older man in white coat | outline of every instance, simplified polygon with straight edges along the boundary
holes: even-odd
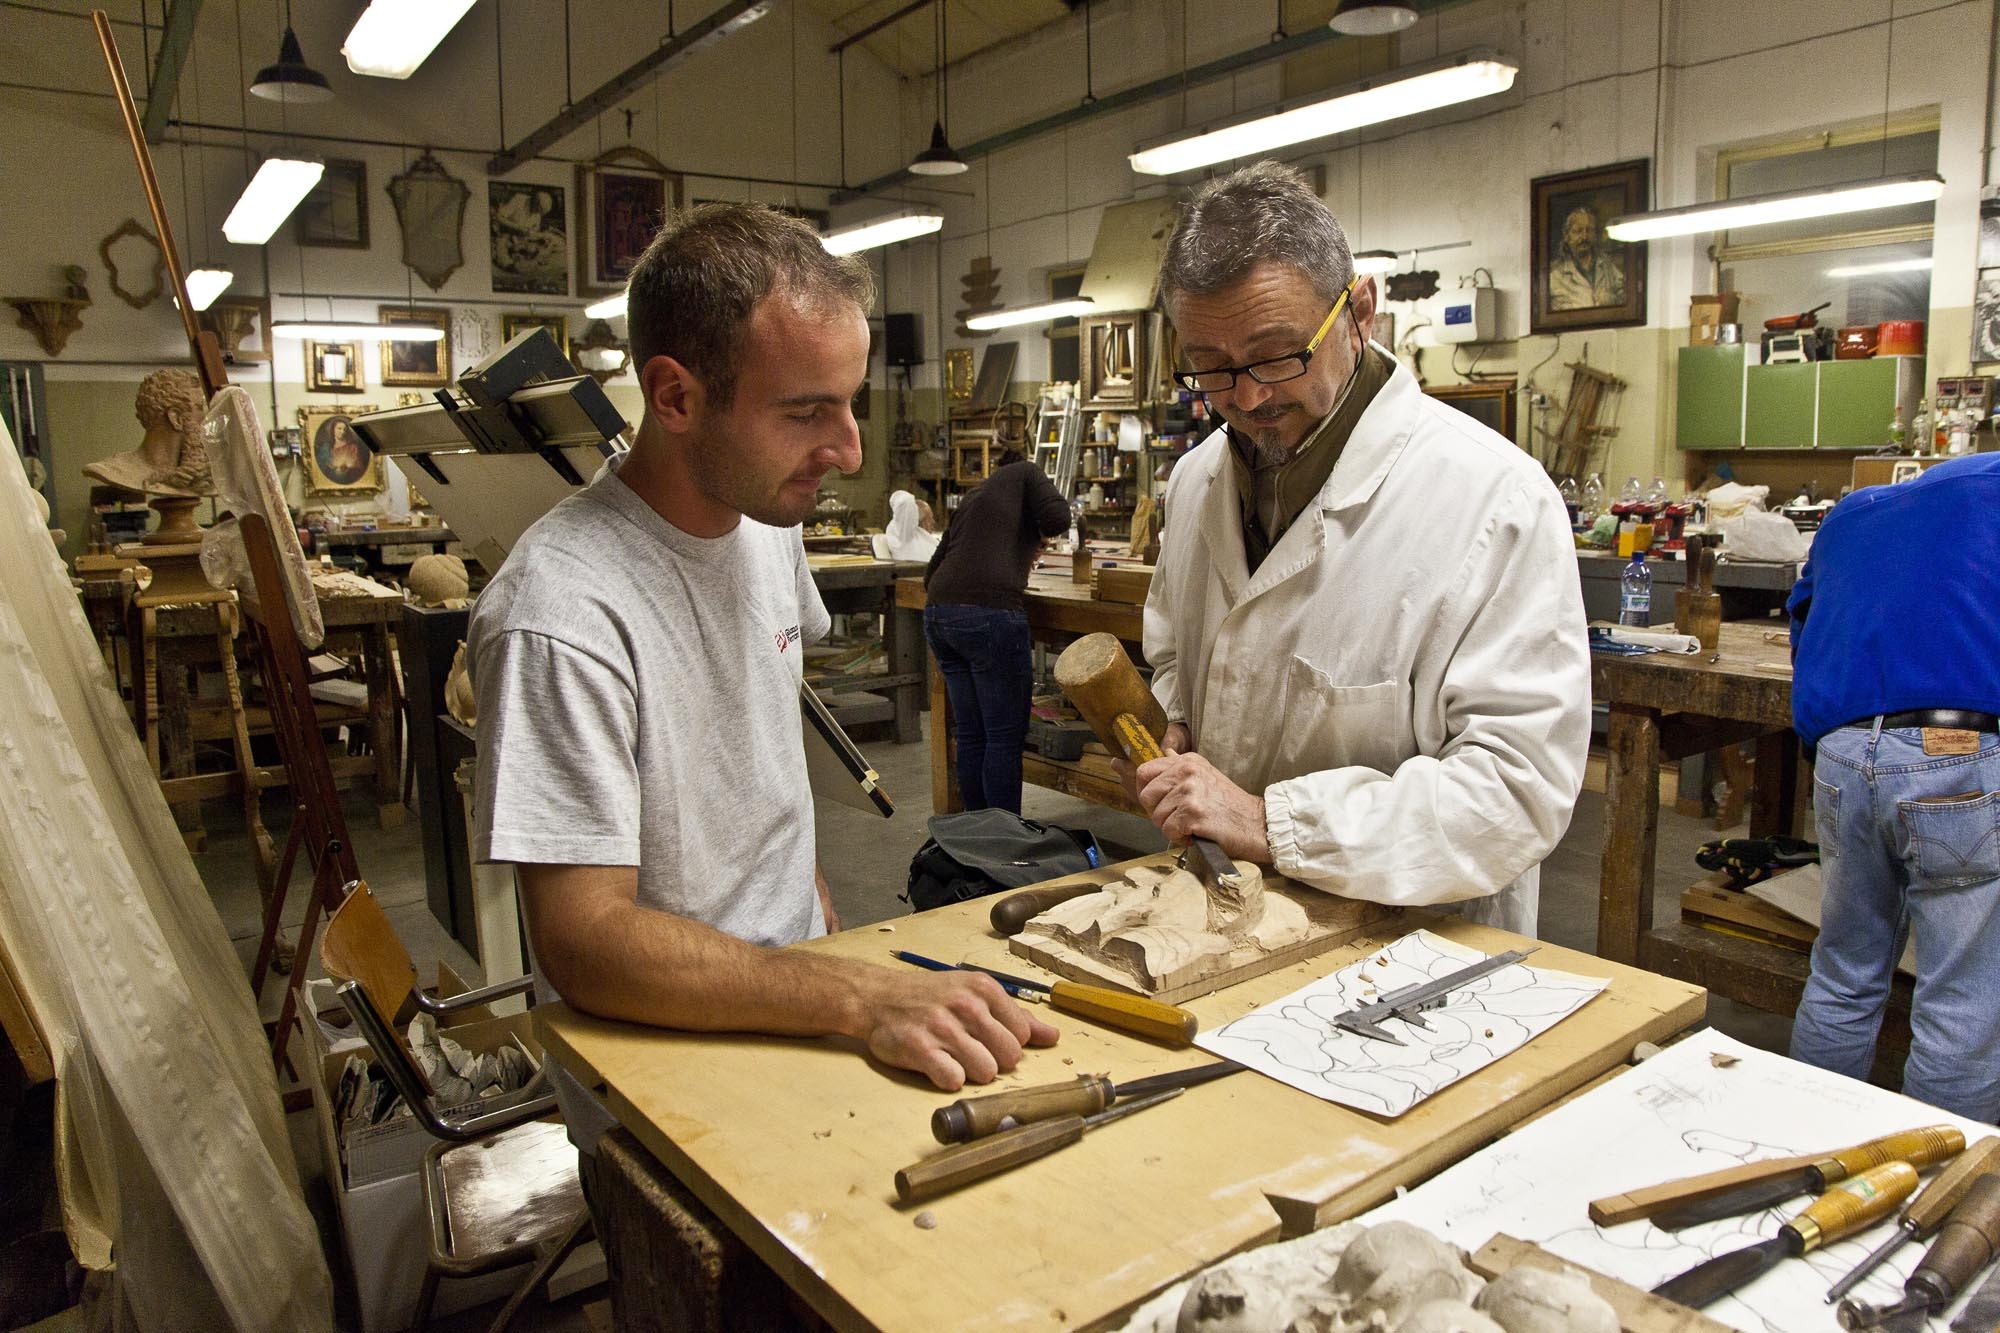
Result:
[[[1565,509],[1548,477],[1511,442],[1423,393],[1411,373],[1369,340],[1376,305],[1373,281],[1357,280],[1341,226],[1295,171],[1264,162],[1204,185],[1189,202],[1169,244],[1161,285],[1182,349],[1176,375],[1228,423],[1177,463],[1169,481],[1162,552],[1145,613],[1145,649],[1169,723],[1165,755],[1130,776],[1137,797],[1168,837],[1209,836],[1230,852],[1340,896],[1399,905],[1461,905],[1466,916],[1532,936],[1536,926],[1539,863],[1565,832],[1582,779],[1588,742],[1590,685],[1585,620]]]

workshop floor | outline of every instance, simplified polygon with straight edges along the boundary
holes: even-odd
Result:
[[[908,908],[899,900],[911,855],[924,839],[930,792],[928,744],[863,743],[898,811],[889,820],[822,801],[817,819],[821,858],[844,924],[850,928],[903,914]],[[441,958],[469,976],[473,961],[435,922],[427,909],[419,827],[412,818],[396,829],[381,830],[367,798],[350,796],[346,813],[363,873],[428,978]],[[1604,804],[1601,794],[1583,794],[1566,837],[1542,868],[1541,934],[1552,942],[1588,951],[1595,941],[1597,884]],[[207,808],[208,850],[196,860],[247,968],[254,954],[261,922],[248,848],[232,809],[214,802]],[[1149,822],[1042,789],[1029,788],[1024,813],[1032,819],[1090,828],[1107,850],[1117,856],[1139,855],[1165,846]],[[340,1327],[355,1328],[354,1307],[312,1111],[292,1115],[292,1135],[313,1208],[335,1266]],[[1679,892],[1699,875],[1691,856],[1700,843],[1717,836],[1711,826],[1668,809],[1660,811],[1656,915],[1666,921],[1677,916]],[[604,1302],[585,1293],[555,1306],[531,1306],[517,1321],[516,1328],[582,1332],[610,1327]],[[1783,1052],[1789,1033],[1789,1022],[1721,1000],[1710,1001],[1710,1023],[1754,1045]],[[485,1306],[434,1324],[450,1333],[484,1327],[494,1308]],[[302,882],[287,915],[294,928],[304,908]],[[266,801],[267,817],[282,817],[280,802]],[[273,1017],[279,988],[267,986]],[[272,826],[273,837],[283,839],[282,823]]]

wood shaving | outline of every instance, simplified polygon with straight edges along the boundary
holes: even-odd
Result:
[[[820,1131],[814,1131],[812,1136],[818,1139],[825,1139],[831,1137],[833,1131],[830,1129]]]
[[[879,933],[893,933],[896,928],[892,925],[881,925],[877,928]]]
[[[1713,1067],[1726,1068],[1736,1065],[1740,1062],[1740,1057],[1720,1051],[1711,1052],[1710,1061]]]
[[[916,1214],[912,1221],[918,1229],[930,1230],[935,1229],[938,1224],[935,1215],[929,1210],[925,1210]]]

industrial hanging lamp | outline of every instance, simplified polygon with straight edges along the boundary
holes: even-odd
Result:
[[[912,173],[929,176],[960,175],[968,170],[968,165],[950,144],[946,129],[947,101],[947,47],[944,24],[945,0],[937,0],[936,10],[937,78],[938,82],[937,113],[930,145],[913,160],[909,168]]]
[[[329,100],[333,95],[326,77],[307,63],[291,23],[290,5],[287,0],[284,31],[278,61],[259,71],[249,90],[255,96],[283,103],[308,103]]]
[[[1328,23],[1334,31],[1350,36],[1375,36],[1388,35],[1403,31],[1414,25],[1419,17],[1414,5],[1396,0],[1345,0]]]

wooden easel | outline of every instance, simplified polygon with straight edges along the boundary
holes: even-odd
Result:
[[[253,990],[259,991],[276,944],[291,871],[301,847],[315,870],[310,897],[296,956],[309,958],[319,916],[342,886],[359,878],[308,682],[306,658],[293,626],[290,598],[271,529],[260,514],[239,515],[239,524],[263,615],[250,617],[276,739],[296,806],[281,864],[266,905],[263,934],[253,974]],[[230,384],[214,334],[198,327],[186,290],[183,266],[108,16],[94,9],[92,19],[139,172],[183,325],[207,399]],[[280,1016],[272,1037],[272,1056],[281,1073],[286,1068],[285,1051],[296,1015],[303,966],[292,967]]]

